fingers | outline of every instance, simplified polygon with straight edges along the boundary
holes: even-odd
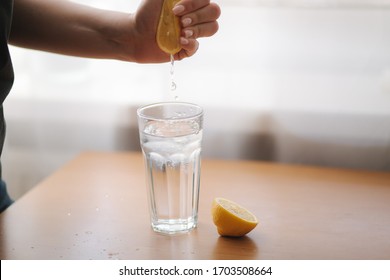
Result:
[[[175,15],[180,16],[181,16],[185,14],[193,12],[210,4],[210,0],[182,0],[178,2],[173,9]]]
[[[220,7],[214,3],[210,3],[210,0],[180,0],[173,9],[174,14],[180,17],[182,28],[182,37],[179,39],[183,49],[175,55],[175,59],[180,60],[184,58],[192,56],[198,49],[199,45],[198,38],[212,36],[218,31],[219,27],[217,20],[221,14]]]
[[[191,12],[187,11],[186,13],[181,16],[181,20],[184,27],[188,26],[189,25],[194,25],[202,23],[210,22],[215,21],[219,18],[221,12],[219,7],[218,5],[214,3],[210,3],[210,4],[204,7],[202,7],[196,10]]]
[[[182,31],[185,38],[193,38],[206,37],[214,35],[218,30],[219,27],[217,21],[221,13],[220,9],[218,5],[214,3],[210,3],[209,0],[199,0],[195,1],[191,0],[182,0],[175,6],[173,11],[177,15],[181,17],[181,22],[183,29]]]
[[[187,57],[190,57],[195,54],[199,47],[199,43],[197,40],[193,39],[188,39],[182,38],[181,41],[182,47],[181,51],[176,54],[175,56],[175,60],[181,60]]]
[[[185,38],[192,38],[194,39],[204,37],[209,37],[213,35],[218,31],[219,27],[218,23],[219,22],[215,21],[214,22],[206,23],[182,29],[182,33]]]

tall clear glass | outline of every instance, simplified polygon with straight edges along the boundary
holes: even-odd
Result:
[[[203,129],[203,109],[195,104],[179,102],[165,102],[145,106],[137,110],[141,147],[143,152],[146,169],[148,194],[151,225],[154,231],[169,234],[189,232],[197,226],[201,163],[201,145]]]

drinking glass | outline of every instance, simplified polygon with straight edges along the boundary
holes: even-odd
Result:
[[[167,234],[172,234],[189,232],[197,226],[201,163],[201,145],[203,129],[203,109],[195,104],[180,102],[163,102],[149,105],[139,108],[137,112],[141,146],[144,158],[145,165],[151,225],[154,231]]]

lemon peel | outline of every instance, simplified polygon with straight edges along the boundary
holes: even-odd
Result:
[[[222,236],[239,237],[245,235],[254,229],[258,225],[258,221],[255,215],[245,208],[234,202],[230,200],[224,198],[218,197],[213,200],[212,207],[212,215],[213,221],[217,228],[218,233]]]
[[[181,30],[179,19],[176,15],[174,15],[172,10],[175,5],[179,0],[164,0],[161,12],[157,29],[156,38],[157,43],[160,49],[167,53],[172,55],[175,54],[181,50],[180,38]]]

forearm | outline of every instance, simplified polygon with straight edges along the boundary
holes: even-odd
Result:
[[[56,0],[14,0],[14,14],[10,39],[10,43],[18,46],[47,51],[63,54],[77,56],[97,58],[108,58],[132,61],[136,60],[132,51],[134,48],[130,45],[135,42],[131,33],[133,29],[132,22],[132,15],[113,11],[106,11],[78,4],[73,2]],[[127,44],[126,50],[123,49],[123,41],[125,40]],[[128,30],[127,34],[122,34],[123,30]],[[130,26],[124,27],[125,24]]]

